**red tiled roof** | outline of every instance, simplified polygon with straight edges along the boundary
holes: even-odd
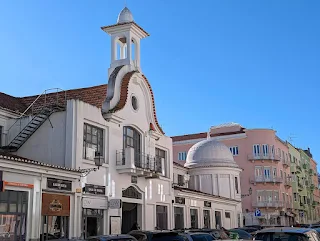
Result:
[[[105,99],[107,92],[107,84],[102,85],[84,88],[67,90],[55,93],[52,93],[40,96],[38,100],[34,104],[31,111],[36,112],[40,110],[45,106],[53,104],[58,102],[58,104],[65,105],[65,100],[76,99],[82,100],[82,101],[97,107],[98,108],[102,108],[102,104]],[[38,95],[34,96],[22,97],[15,97],[0,93],[0,107],[2,107],[14,111],[18,110],[22,114],[36,99]],[[133,71],[126,74],[123,78],[121,85],[120,95],[120,99],[118,103],[110,112],[115,112],[121,110],[125,105],[127,101],[128,95],[128,88],[130,80],[132,76],[136,71]],[[153,92],[150,84],[146,77],[143,74],[143,77],[147,84],[151,93],[152,102],[153,108],[153,112],[155,123],[159,129],[162,134],[164,134],[164,132],[160,126],[157,119],[154,98]]]
[[[34,104],[31,111],[37,111],[41,109],[45,106],[56,103],[63,105],[65,104],[65,99],[67,100],[74,99],[78,99],[97,107],[101,108],[107,92],[107,85],[107,84],[90,87],[77,89],[73,89],[59,92],[55,93],[51,93],[40,96],[38,100]],[[23,97],[15,97],[0,93],[0,107],[13,111],[18,110],[21,114],[26,110],[39,95]]]
[[[0,93],[0,107],[14,112],[22,112],[27,108],[24,103],[21,102],[19,98],[14,97],[1,92]]]
[[[206,138],[207,136],[207,132],[204,132],[200,133],[190,134],[178,136],[173,136],[171,137],[174,143],[176,141],[181,141],[197,139]],[[212,137],[222,136],[238,134],[245,133],[245,128],[242,128],[240,131],[232,132],[218,133],[209,135]]]
[[[0,159],[10,160],[11,161],[23,163],[30,164],[34,165],[47,167],[52,168],[69,171],[80,173],[83,171],[80,169],[75,169],[61,166],[53,165],[33,160],[10,153],[0,151]]]

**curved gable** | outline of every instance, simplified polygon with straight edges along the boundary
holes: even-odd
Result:
[[[122,79],[120,91],[120,99],[119,101],[113,109],[109,110],[109,113],[114,113],[124,108],[125,104],[127,103],[128,95],[128,89],[130,81],[132,77],[135,73],[139,73],[139,71],[133,71],[126,73]],[[157,119],[155,106],[154,95],[150,84],[148,80],[145,75],[142,75],[143,79],[148,87],[148,89],[149,89],[152,101],[153,117],[154,117],[155,123],[162,134],[165,134],[161,127],[160,127],[159,123]]]

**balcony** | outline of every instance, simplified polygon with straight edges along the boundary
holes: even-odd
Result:
[[[248,160],[253,162],[256,161],[272,161],[279,162],[281,160],[280,156],[273,154],[249,154],[248,156]]]
[[[281,183],[283,182],[283,178],[277,177],[270,178],[262,177],[255,177],[250,179],[251,184],[262,183],[271,183],[275,184],[277,183]]]
[[[282,159],[282,165],[286,168],[290,166],[290,162],[288,160]]]
[[[164,175],[164,158],[156,158],[148,154],[140,153],[135,153],[134,148],[126,148],[125,151],[121,150],[122,151],[117,151],[116,156],[116,168],[119,173],[123,173],[151,178],[156,178],[160,176],[160,175]]]
[[[258,208],[280,208],[284,207],[284,205],[282,201],[256,201],[258,202],[253,202],[252,206]]]
[[[289,188],[290,187],[292,187],[292,182],[291,178],[286,178],[284,182],[284,185]]]
[[[301,166],[297,165],[296,168],[297,172],[301,172],[302,171]]]

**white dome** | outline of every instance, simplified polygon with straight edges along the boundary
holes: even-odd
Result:
[[[126,7],[120,12],[120,15],[119,13],[117,22],[118,24],[121,23],[133,22],[133,16],[130,10]]]
[[[213,139],[210,139],[199,142],[192,146],[188,152],[186,162],[184,166],[189,168],[196,167],[232,167],[239,168],[239,167],[234,160],[233,156],[229,148],[224,144]]]

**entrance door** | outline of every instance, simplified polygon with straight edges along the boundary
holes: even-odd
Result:
[[[84,238],[101,235],[103,234],[103,211],[105,210],[97,209],[92,209],[84,208],[83,211],[83,215],[84,227],[83,232],[84,230]]]
[[[216,228],[219,229],[222,227],[221,212],[219,211],[215,211],[215,216]]]
[[[122,234],[125,234],[129,232],[135,222],[138,222],[138,218],[137,215],[138,211],[137,206],[139,204],[133,203],[123,203],[122,208]],[[139,225],[141,225],[140,223]]]

